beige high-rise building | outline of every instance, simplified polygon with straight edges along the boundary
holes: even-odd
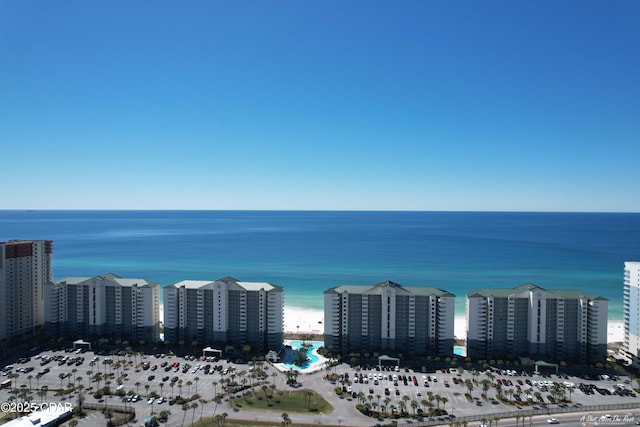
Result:
[[[608,301],[604,298],[579,290],[551,290],[527,283],[513,288],[486,288],[470,291],[467,295],[467,356],[477,360],[498,359],[502,358],[515,359],[521,356],[526,356],[538,360],[589,363],[604,361],[606,357]]]
[[[0,340],[9,340],[28,337],[37,333],[44,324],[44,300],[43,287],[45,283],[51,280],[52,272],[52,240],[11,240],[7,242],[0,242]]]
[[[284,293],[282,287],[264,282],[245,282],[229,277],[212,281],[200,281],[186,280],[163,288],[164,318],[165,341],[172,344],[187,345],[233,345],[240,348],[248,344],[254,351],[263,352],[270,350],[279,351],[283,343],[283,325]]]
[[[353,352],[380,352],[401,353],[405,355],[449,355],[453,354],[455,296],[447,291],[430,287],[405,287],[391,281],[386,281],[373,285],[344,285],[331,288],[324,292],[324,315],[325,323],[324,340],[326,348],[343,355]]]
[[[44,287],[46,303],[45,308],[45,336],[57,338],[84,339],[107,338],[114,340],[127,340],[133,343],[155,343],[159,341],[160,320],[159,313],[159,302],[160,288],[158,284],[144,279],[134,278],[124,278],[111,273],[93,277],[69,277],[57,282],[47,282]]]

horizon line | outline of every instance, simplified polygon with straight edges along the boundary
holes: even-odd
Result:
[[[440,210],[434,209],[430,210],[414,209],[194,209],[170,209],[164,208],[160,209],[118,208],[78,208],[70,209],[48,208],[39,209],[21,208],[13,209],[0,209],[0,212],[103,212],[107,211],[114,212],[370,212],[425,213],[535,213],[549,213],[553,214],[558,213],[589,214],[638,214],[640,211],[618,211],[596,210],[557,211],[551,210],[520,210],[516,209],[510,210],[475,210],[471,209],[465,210],[450,210],[444,209]]]

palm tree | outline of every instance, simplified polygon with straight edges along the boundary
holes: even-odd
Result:
[[[182,425],[183,426],[184,426],[184,422],[186,415],[187,410],[189,409],[189,405],[186,403],[182,405],[181,408],[184,412],[183,416]]]
[[[60,380],[60,390],[64,389],[63,388],[63,381],[66,377],[66,374],[64,373],[59,373],[58,376]]]
[[[215,413],[217,410],[218,405],[222,402],[222,397],[220,396],[216,396],[214,399],[215,405],[214,410],[212,416],[216,414]]]
[[[198,406],[198,403],[194,402],[190,406],[192,410],[192,423],[193,425],[195,414],[195,410]]]
[[[192,384],[192,383],[189,379],[186,383],[187,387],[188,385],[188,390],[187,395],[189,398],[190,394],[190,388]]]
[[[289,417],[288,413],[282,413],[282,420],[283,418],[282,425],[283,427],[287,427],[290,425],[291,421],[290,417]]]
[[[194,379],[195,383],[195,392],[197,395],[197,388],[198,382],[200,379],[200,378],[196,376]],[[244,370],[243,372],[245,372]]]
[[[485,394],[486,394],[490,387],[490,383],[489,380],[485,379],[484,378],[481,382],[484,395]]]
[[[486,375],[487,375],[487,376],[491,382],[492,386],[494,383],[495,376],[492,372],[488,371]]]
[[[404,400],[400,400],[398,403],[400,407],[401,416],[402,415],[404,416],[406,412],[406,402]]]
[[[201,409],[201,414],[200,419],[202,419],[203,415],[204,405],[205,407],[206,401],[207,400],[201,399],[197,400],[199,401]]]
[[[445,409],[447,401],[448,403],[448,398],[444,397],[441,397],[441,401],[443,404],[443,412]]]
[[[512,397],[514,393],[514,390],[509,388],[505,390],[505,393],[509,399],[510,403],[512,401]]]
[[[226,412],[216,416],[215,419],[217,423],[218,427],[224,427],[225,425],[225,420],[228,415]]]
[[[312,409],[310,408],[311,404],[311,399],[313,396],[313,392],[312,392],[308,390],[304,392],[305,400],[305,407],[308,409]]]
[[[84,394],[85,393],[82,392],[78,393],[78,397],[76,398],[76,402],[78,405],[78,413],[82,415],[82,405],[84,402]]]
[[[414,414],[414,417],[416,414],[416,410],[418,406],[418,402],[415,400],[411,400],[411,402],[410,404]]]
[[[469,392],[470,396],[474,388],[474,386],[471,380],[469,379],[468,378],[465,382],[465,384],[468,390],[468,394]]]
[[[105,407],[103,412],[104,412],[105,417],[109,420],[108,421],[107,425],[109,426],[113,425],[111,423],[112,416],[113,418],[113,413],[111,409]]]

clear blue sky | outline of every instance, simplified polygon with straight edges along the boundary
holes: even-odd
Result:
[[[199,1],[0,1],[0,158],[3,181],[0,209],[287,209],[610,211],[640,211],[640,2],[636,1]]]

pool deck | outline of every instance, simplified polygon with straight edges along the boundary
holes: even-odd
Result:
[[[317,361],[312,363],[306,368],[300,369],[297,367],[293,368],[289,365],[282,363],[273,363],[273,366],[282,372],[287,372],[293,369],[297,371],[302,374],[307,374],[319,371],[323,369],[327,360],[325,357],[317,353],[317,349],[313,348],[311,353],[317,357],[319,357]],[[291,345],[292,342],[297,342],[300,340],[285,340],[284,343],[286,345]],[[310,341],[313,342],[319,342],[317,341]]]

